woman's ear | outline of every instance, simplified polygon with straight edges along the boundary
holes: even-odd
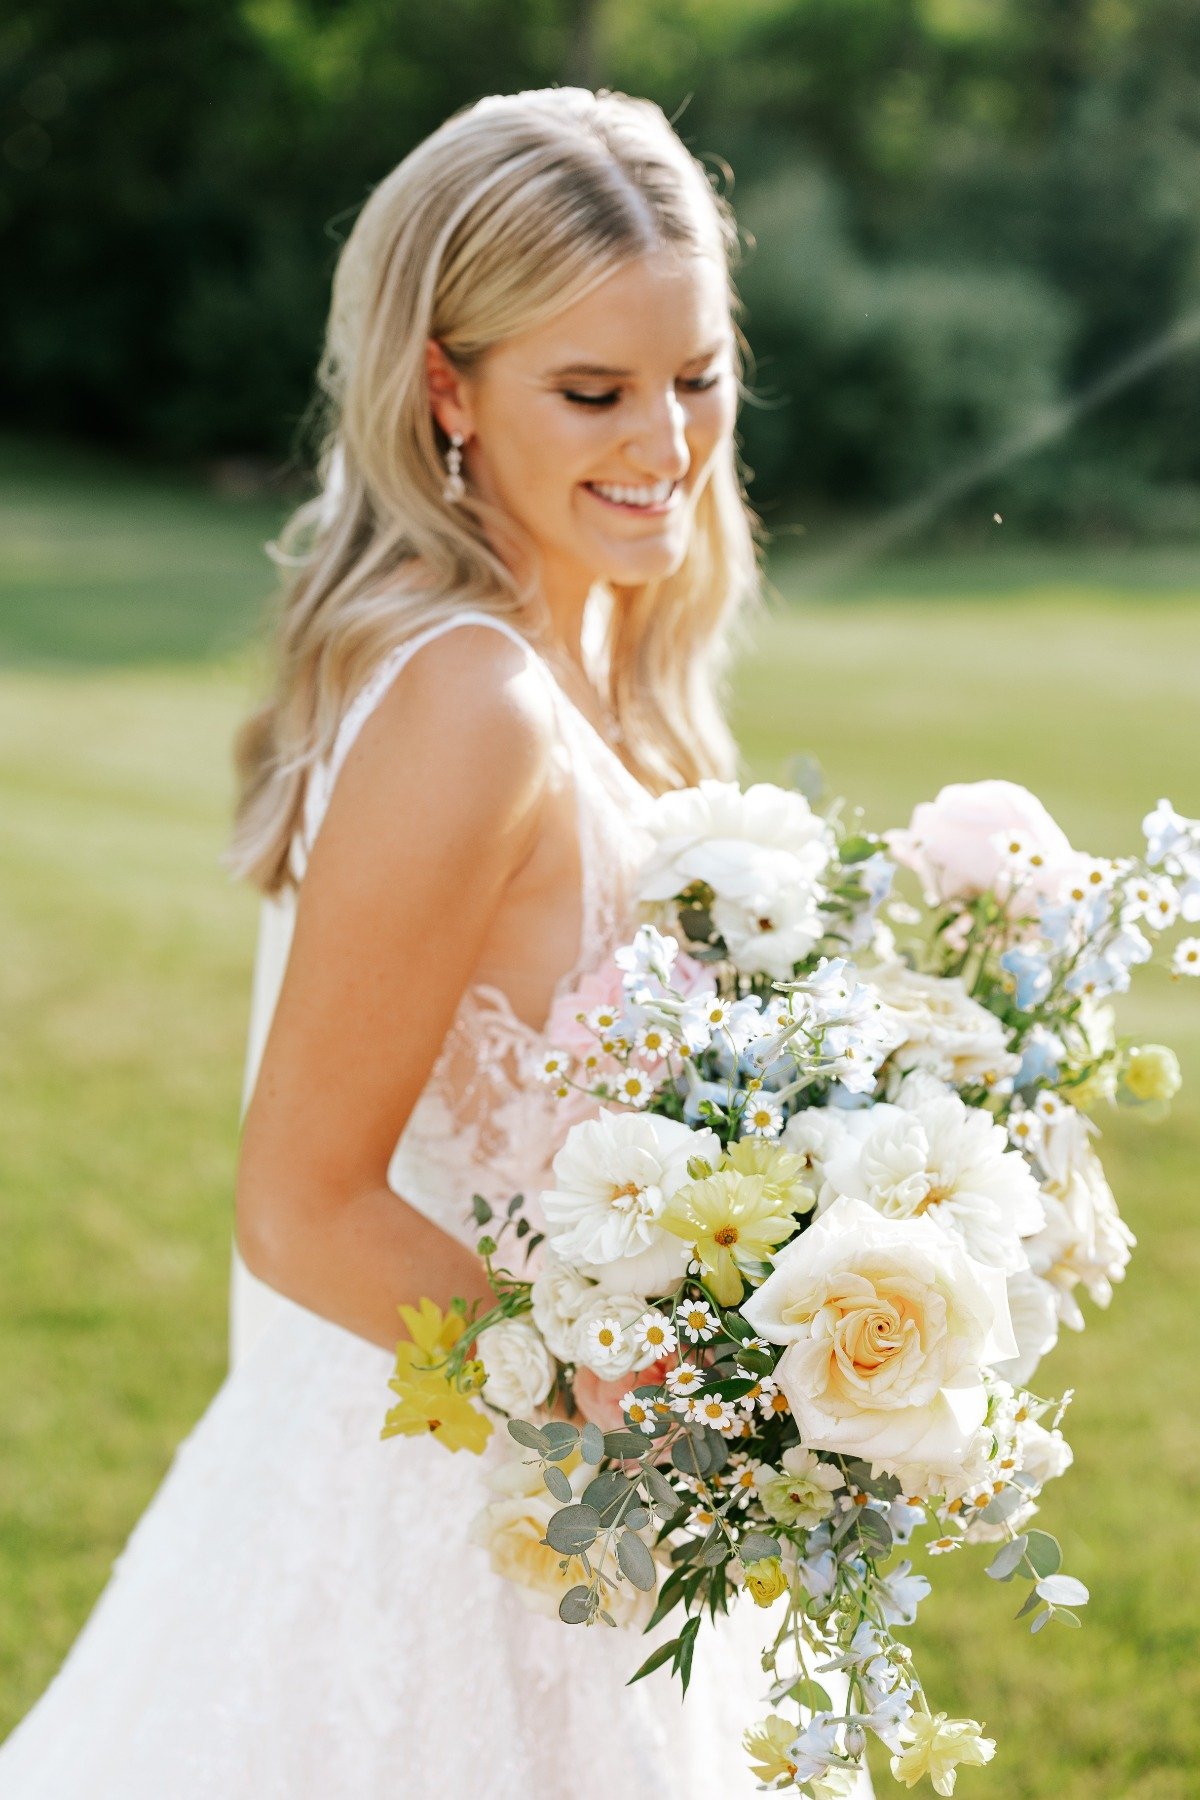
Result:
[[[473,434],[472,416],[464,379],[436,338],[429,337],[426,344],[426,370],[431,409],[437,422],[447,437],[459,432],[465,443]]]

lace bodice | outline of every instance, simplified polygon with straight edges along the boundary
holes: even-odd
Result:
[[[502,1202],[518,1191],[534,1196],[548,1181],[550,1159],[561,1141],[564,1125],[562,1105],[535,1073],[550,1040],[520,1018],[500,987],[472,979],[465,990],[433,1067],[394,1150],[387,1177],[392,1189],[464,1242],[475,1243],[471,1194]],[[291,846],[290,867],[298,888],[344,761],[364,724],[412,655],[446,631],[466,623],[491,625],[520,645],[549,687],[562,742],[573,774],[582,889],[581,928],[576,958],[554,985],[555,1000],[601,963],[633,923],[632,875],[647,846],[639,821],[651,798],[563,690],[544,661],[519,631],[491,615],[471,609],[417,634],[386,656],[346,710],[331,753],[309,773],[301,824]],[[248,1104],[290,948],[297,888],[263,901],[242,1108]],[[234,1361],[257,1335],[279,1297],[249,1275],[236,1255],[231,1330]]]

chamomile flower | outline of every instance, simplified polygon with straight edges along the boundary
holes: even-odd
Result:
[[[619,1362],[625,1349],[625,1335],[620,1320],[614,1316],[607,1316],[591,1321],[586,1328],[586,1341],[589,1353],[588,1366],[602,1366],[606,1361]]]
[[[1064,1117],[1064,1103],[1057,1095],[1047,1090],[1041,1090],[1035,1099],[1033,1110],[1045,1125],[1052,1125]]]
[[[541,1058],[536,1066],[537,1079],[552,1085],[560,1084],[569,1073],[571,1060],[567,1053],[559,1050],[551,1049]]]
[[[638,1351],[649,1361],[656,1361],[674,1351],[679,1343],[675,1327],[665,1314],[655,1309],[647,1312],[635,1329]]]
[[[963,1547],[964,1539],[950,1535],[931,1540],[926,1547],[929,1555],[941,1555],[955,1551]]]
[[[652,1065],[661,1061],[670,1049],[672,1040],[668,1031],[660,1025],[648,1025],[637,1032],[634,1041],[634,1049],[641,1058]]]
[[[701,1371],[694,1365],[687,1362],[681,1362],[673,1369],[668,1371],[666,1377],[666,1385],[670,1394],[673,1410],[681,1412],[685,1410],[690,1399],[702,1389],[704,1379]]]
[[[757,1410],[766,1416],[771,1416],[776,1410],[774,1402],[780,1390],[775,1377],[767,1375],[756,1380],[755,1386],[744,1395],[738,1404],[748,1418]]]
[[[589,1028],[603,1039],[610,1039],[616,1035],[622,1016],[620,1008],[607,1004],[601,1004],[586,1014],[586,1022]]]
[[[703,1504],[699,1504],[692,1508],[687,1517],[686,1524],[687,1528],[695,1533],[708,1533],[716,1523],[717,1515],[711,1508]]]
[[[783,1113],[777,1102],[766,1092],[756,1092],[749,1099],[742,1114],[740,1130],[743,1135],[769,1138],[777,1136],[783,1127]]]
[[[1200,976],[1200,937],[1193,936],[1182,940],[1176,945],[1171,965],[1174,973],[1183,975]]]
[[[756,1492],[754,1471],[756,1466],[746,1452],[736,1452],[730,1459],[729,1465],[722,1478],[723,1485],[730,1493],[732,1507],[745,1507]]]
[[[1015,1147],[1030,1152],[1036,1151],[1041,1141],[1043,1125],[1041,1115],[1032,1108],[1022,1107],[1013,1111],[1010,1115],[1007,1126],[1008,1139]]]
[[[705,1300],[686,1302],[677,1315],[683,1331],[692,1343],[710,1341],[715,1334],[718,1326],[718,1320],[711,1307]]]
[[[643,1073],[633,1068],[626,1068],[621,1071],[612,1084],[614,1097],[624,1105],[634,1108],[644,1107],[652,1097],[653,1091],[651,1083]]]
[[[714,1393],[691,1398],[688,1418],[726,1436],[740,1428],[741,1422],[732,1404]]]
[[[621,1407],[630,1428],[639,1429],[648,1435],[653,1435],[656,1424],[655,1415],[646,1401],[631,1390],[621,1397]]]

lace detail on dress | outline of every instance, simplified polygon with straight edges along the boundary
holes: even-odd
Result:
[[[393,1189],[463,1241],[474,1243],[470,1198],[477,1191],[496,1202],[549,1184],[549,1161],[562,1138],[564,1109],[535,1074],[548,1039],[516,1014],[506,994],[495,985],[472,981],[465,989],[439,1054],[393,1154],[388,1179]],[[306,791],[303,826],[292,847],[292,873],[301,878],[339,773],[358,734],[405,664],[422,646],[458,625],[483,623],[506,634],[527,652],[549,685],[562,739],[573,774],[581,877],[581,933],[576,958],[554,986],[555,1001],[602,961],[632,921],[632,875],[646,847],[636,819],[650,797],[572,702],[528,640],[508,623],[483,612],[465,611],[408,640],[386,656],[346,710],[330,756],[312,770]]]

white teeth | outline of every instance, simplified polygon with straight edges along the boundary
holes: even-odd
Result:
[[[675,484],[671,481],[663,481],[652,487],[640,488],[592,483],[587,484],[603,497],[618,503],[646,507],[665,504],[670,497]]]

